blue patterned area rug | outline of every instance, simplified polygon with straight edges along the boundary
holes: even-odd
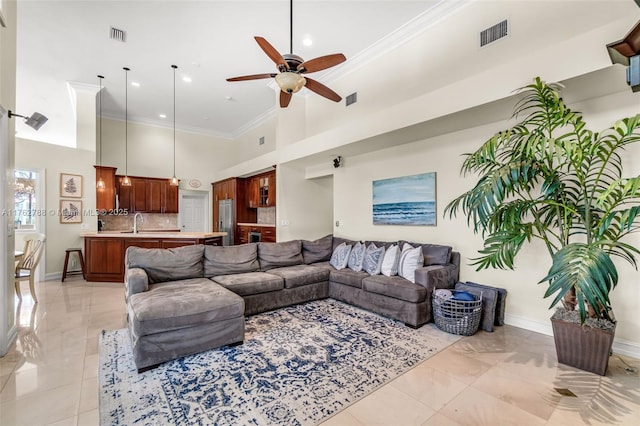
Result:
[[[327,299],[276,310],[247,318],[244,345],[213,350],[165,363],[153,370],[138,375],[134,364],[127,330],[103,331],[100,340],[99,391],[100,425],[312,425],[320,423],[461,338],[436,329],[432,323],[415,330],[395,321],[331,299]]]

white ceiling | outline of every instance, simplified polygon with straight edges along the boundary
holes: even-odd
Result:
[[[178,129],[231,138],[276,107],[275,90],[269,86],[271,79],[229,83],[226,78],[241,75],[276,72],[276,67],[255,42],[254,35],[264,36],[280,53],[289,53],[289,1],[244,0],[226,1],[209,0],[191,1],[161,0],[131,1],[88,0],[76,1],[50,0],[44,1],[31,0],[18,2],[17,83],[16,112],[25,116],[37,111],[49,117],[49,121],[37,133],[18,120],[16,136],[75,147],[75,116],[66,82],[98,85],[98,74],[104,75],[103,116],[124,120],[125,78],[124,66],[130,67],[129,82],[139,82],[139,87],[128,86],[128,120],[171,127],[173,108],[173,64],[178,65],[176,89],[176,120]],[[344,53],[348,61],[334,68],[336,73],[348,69],[349,59],[376,53],[369,48],[418,16],[423,15],[442,0],[392,1],[294,0],[293,52],[307,59],[333,53]],[[126,43],[110,40],[110,26],[126,30]],[[314,40],[313,46],[307,47],[301,41],[308,35]],[[331,87],[320,71],[312,76]],[[183,75],[192,78],[192,83],[182,82]],[[161,113],[168,115],[166,119],[158,118]]]

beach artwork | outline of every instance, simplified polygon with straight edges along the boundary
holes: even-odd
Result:
[[[436,172],[373,181],[373,225],[419,225],[436,226]]]

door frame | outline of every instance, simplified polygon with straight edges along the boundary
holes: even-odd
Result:
[[[181,230],[183,218],[182,213],[183,209],[184,197],[195,197],[202,198],[204,201],[205,214],[204,215],[205,221],[204,228],[204,232],[212,232],[212,223],[210,207],[209,196],[209,191],[187,190],[179,189],[179,202],[178,225]]]

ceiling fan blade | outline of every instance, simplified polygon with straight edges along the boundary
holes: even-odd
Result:
[[[265,39],[263,37],[255,36],[254,38],[262,49],[267,55],[270,59],[280,67],[283,67],[289,70],[289,66],[281,54]]]
[[[258,79],[272,78],[276,76],[278,74],[276,73],[267,73],[263,74],[259,74],[236,77],[230,78],[225,79],[230,82],[237,81],[255,80]]]
[[[326,86],[319,82],[309,78],[305,76],[306,82],[305,87],[322,96],[326,98],[339,103],[342,99],[338,94]]]
[[[280,105],[282,108],[286,108],[289,104],[292,97],[292,94],[282,91],[280,91]]]
[[[334,54],[318,57],[302,63],[297,67],[297,71],[304,73],[311,73],[323,70],[334,66],[343,62],[347,59],[343,54],[339,53],[340,54]]]

